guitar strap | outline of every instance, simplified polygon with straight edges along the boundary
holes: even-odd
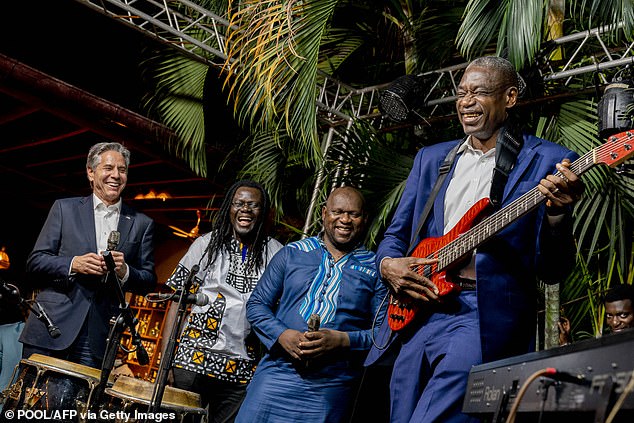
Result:
[[[502,127],[499,132],[496,144],[496,149],[495,166],[491,183],[490,200],[494,210],[498,210],[501,204],[505,186],[509,175],[514,165],[522,145],[523,139],[521,135],[519,136],[511,129],[511,125],[509,124]]]
[[[512,125],[509,124],[502,127],[499,132],[496,147],[496,157],[491,186],[490,199],[495,210],[500,207],[505,186],[523,143],[523,138],[510,129]],[[408,248],[407,256],[409,256],[417,244],[417,237],[421,230],[433,206],[434,201],[455,159],[458,149],[467,138],[466,137],[450,150],[439,169],[439,175],[427,201],[418,222],[416,230]]]
[[[409,256],[417,244],[417,237],[421,230],[430,212],[436,197],[444,180],[449,172],[454,161],[458,150],[461,144],[468,138],[466,136],[462,141],[456,144],[449,152],[442,163],[439,169],[439,175],[427,201],[418,222],[416,231],[415,231],[408,248],[407,256]]]

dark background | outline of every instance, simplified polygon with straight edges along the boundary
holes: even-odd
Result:
[[[11,260],[11,269],[0,274],[6,281],[23,279],[26,260],[53,201],[58,198],[90,194],[90,188],[85,173],[86,155],[90,146],[106,139],[122,142],[132,153],[128,184],[123,194],[125,201],[157,221],[156,246],[177,245],[180,252],[190,241],[175,236],[169,226],[173,225],[187,232],[195,226],[197,219],[196,210],[202,210],[201,234],[208,230],[210,217],[217,207],[228,184],[232,182],[237,165],[223,174],[216,171],[229,149],[217,143],[208,149],[209,177],[203,178],[193,173],[185,162],[168,153],[164,128],[148,118],[141,106],[144,93],[151,89],[142,77],[140,62],[159,42],[74,0],[22,0],[3,3],[3,21],[0,27],[0,52],[4,65],[0,73],[0,178],[3,182],[3,204],[0,208],[0,247],[5,246]],[[213,110],[220,123],[214,130],[230,145],[233,140],[235,128],[228,110]],[[173,198],[169,200],[134,200],[136,195],[151,191],[169,193]],[[157,266],[171,267],[174,259],[157,249]],[[58,91],[71,93],[70,97],[60,97]],[[98,104],[94,109],[86,105],[86,101]]]

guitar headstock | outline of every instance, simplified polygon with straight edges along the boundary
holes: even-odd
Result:
[[[595,149],[594,156],[594,162],[598,164],[605,164],[611,167],[615,167],[629,158],[634,154],[634,130],[628,130],[608,137],[607,142]]]

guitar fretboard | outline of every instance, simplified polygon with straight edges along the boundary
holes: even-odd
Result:
[[[548,198],[535,187],[502,209],[496,212],[468,230],[455,239],[448,243],[428,258],[435,256],[439,259],[437,270],[442,270],[459,260],[490,238],[515,221],[538,207],[543,202]],[[587,153],[571,164],[570,169],[575,175],[580,175],[602,160],[597,159],[596,154],[609,154],[601,152],[602,146]],[[558,170],[554,175],[563,176]]]

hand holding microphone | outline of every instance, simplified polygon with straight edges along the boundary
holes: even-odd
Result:
[[[120,232],[114,230],[110,232],[107,242],[107,249],[108,251],[112,251],[116,250],[120,241]]]
[[[114,257],[116,255],[123,255],[123,253],[117,251],[118,246],[120,241],[120,232],[114,230],[110,232],[107,242],[107,249],[102,253],[106,266],[108,272],[116,272],[116,265]],[[105,283],[107,280],[107,274],[105,274],[103,280]],[[122,263],[121,267],[126,265],[122,259]],[[121,278],[125,275],[116,275]]]

